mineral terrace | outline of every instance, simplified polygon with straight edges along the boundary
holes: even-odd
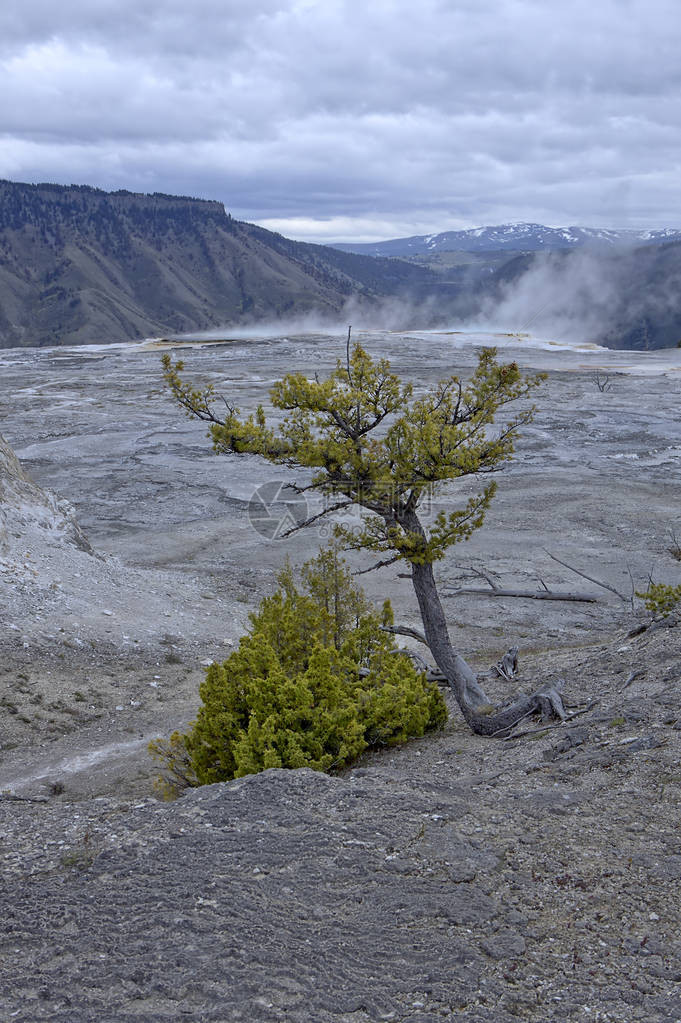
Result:
[[[485,526],[438,570],[444,591],[494,583],[509,588],[591,591],[599,600],[585,603],[464,595],[447,597],[452,636],[480,672],[487,672],[510,644],[521,649],[518,682],[484,679],[497,698],[559,678],[574,717],[556,728],[529,721],[522,734],[500,743],[471,736],[455,709],[444,731],[397,749],[374,752],[342,776],[277,771],[192,791],[172,804],[157,801],[147,741],[192,720],[204,663],[227,656],[284,559],[304,561],[323,539],[315,530],[287,541],[268,541],[253,526],[248,507],[256,488],[285,478],[250,458],[212,457],[201,425],[183,418],[161,390],[158,345],[0,352],[0,584],[0,893],[0,1018],[4,1021],[299,1021],[303,1023],[582,1021],[677,1023],[681,1020],[681,857],[678,838],[681,791],[681,627],[673,617],[657,628],[632,594],[653,578],[679,582],[673,535],[681,536],[679,489],[681,352],[613,353],[500,340],[507,355],[550,374],[513,465],[499,476],[499,493]],[[187,370],[199,381],[210,381],[244,409],[255,407],[274,380],[292,368],[323,374],[343,351],[340,334],[243,339],[186,349]],[[495,340],[444,335],[357,334],[418,387],[475,364],[475,345]],[[393,569],[363,578],[373,597],[390,596],[403,623],[419,624],[409,584]],[[469,486],[442,496],[445,503],[467,496]]]

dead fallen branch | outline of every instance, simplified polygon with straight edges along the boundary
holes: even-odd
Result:
[[[545,549],[545,553],[553,560],[570,571],[604,589],[614,594],[625,603],[630,603],[632,598],[621,593],[616,589],[610,585],[577,569],[573,566],[563,561]]]
[[[599,702],[598,700],[593,700],[583,709],[568,714],[565,719],[552,724],[543,725],[537,728],[516,732],[504,737],[503,741],[510,741],[531,735],[540,734],[558,728],[568,729],[572,720],[587,713],[595,707]]]
[[[22,796],[9,792],[0,792],[0,800],[11,801],[35,803],[44,803],[48,802],[48,797],[41,796],[37,797],[32,797]]]
[[[644,676],[646,670],[640,669],[631,672],[622,687],[620,691],[624,691],[631,684],[636,680]]]
[[[559,601],[598,602],[599,598],[595,594],[575,592],[566,592],[546,590],[535,591],[531,590],[521,590],[501,588],[467,587],[462,587],[454,590],[442,592],[444,597],[454,597],[465,594],[473,594],[500,597]]]

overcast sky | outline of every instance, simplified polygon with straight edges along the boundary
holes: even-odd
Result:
[[[681,6],[674,0],[277,0],[0,0],[0,177],[195,195],[222,200],[232,215],[307,241],[374,240],[524,219],[557,225],[640,227],[681,226]]]

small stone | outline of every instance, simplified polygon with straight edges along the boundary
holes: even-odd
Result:
[[[481,943],[481,947],[491,958],[500,960],[501,959],[518,957],[524,953],[525,949],[525,942],[522,936],[513,930],[501,930]]]

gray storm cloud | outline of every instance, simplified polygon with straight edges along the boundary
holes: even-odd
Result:
[[[67,0],[57,7],[43,0],[6,0],[0,12],[0,86],[2,90],[0,175],[14,180],[84,182],[102,187],[185,193],[221,199],[234,214],[301,237],[326,241],[385,237],[512,220],[633,226],[674,226],[681,145],[680,16],[670,0],[580,0],[570,5],[520,0],[461,2],[389,0],[368,6],[346,0],[199,0],[195,3]]]

